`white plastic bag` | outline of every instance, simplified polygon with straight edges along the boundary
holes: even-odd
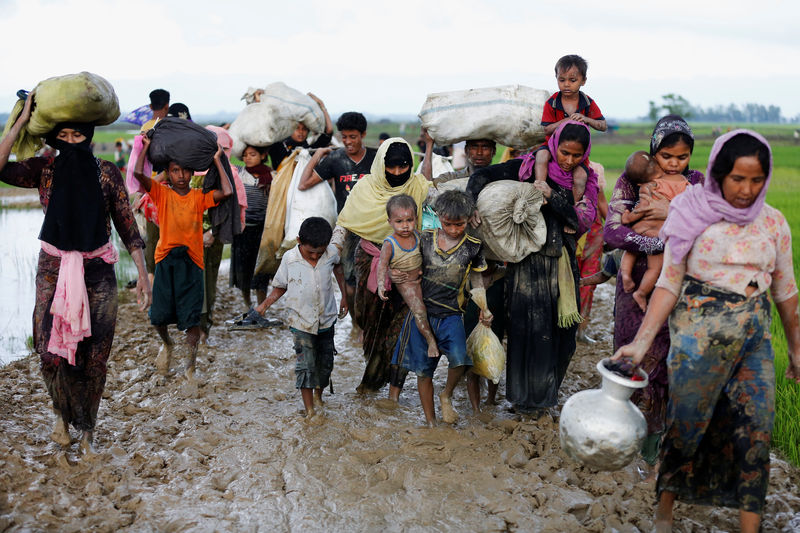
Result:
[[[498,384],[506,364],[506,355],[502,344],[491,328],[486,326],[479,322],[472,331],[466,342],[467,352],[473,362],[472,372],[491,380],[494,384]],[[481,310],[488,310],[485,289],[472,289],[472,299]]]
[[[309,151],[304,149],[298,153],[291,183],[288,190],[286,199],[287,207],[285,223],[285,240],[292,240],[297,238],[300,226],[305,219],[314,216],[322,217],[334,227],[337,217],[337,204],[332,190],[326,181],[302,191],[297,189],[303,172],[311,158]]]
[[[544,141],[544,128],[540,125],[544,105],[550,95],[547,91],[519,85],[504,86],[429,94],[419,114],[423,127],[427,128],[429,135],[440,145],[453,144],[463,140],[476,139],[491,139],[502,145],[520,149],[526,149],[537,145]]]
[[[435,178],[442,174],[455,171],[451,163],[449,158],[433,153],[432,156],[432,177]],[[424,163],[424,156],[420,161],[416,171],[418,174],[422,173],[422,167]]]
[[[325,116],[318,104],[306,94],[300,92],[279,81],[266,86],[260,96],[260,102],[249,104],[242,110],[231,125],[229,132],[234,140],[232,155],[240,157],[246,145],[262,147],[279,142],[291,135],[300,121],[312,131],[317,132],[325,131]]]

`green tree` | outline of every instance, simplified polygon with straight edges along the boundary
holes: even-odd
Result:
[[[689,118],[693,116],[691,104],[682,96],[671,93],[662,96],[663,105],[660,107],[665,110],[670,114],[675,114],[685,118]]]

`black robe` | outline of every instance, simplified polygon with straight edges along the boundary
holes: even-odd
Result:
[[[509,263],[506,275],[506,297],[508,346],[506,376],[506,398],[518,409],[523,411],[557,405],[558,390],[575,349],[577,325],[567,328],[557,327],[559,294],[557,266],[563,247],[567,250],[575,284],[576,301],[579,293],[578,286],[579,274],[575,255],[577,242],[574,235],[564,233],[564,227],[578,228],[578,218],[573,205],[572,191],[547,179],[553,195],[542,208],[547,228],[547,239],[541,250],[528,256],[519,263]],[[470,178],[466,191],[476,200],[479,193],[489,183],[505,179],[517,181],[521,160],[517,159],[477,170]],[[526,181],[533,182],[533,176]]]

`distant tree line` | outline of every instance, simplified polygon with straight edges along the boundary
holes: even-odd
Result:
[[[662,100],[660,104],[650,100],[647,119],[654,121],[665,114],[677,114],[685,118],[690,118],[696,121],[717,122],[783,123],[788,122],[796,123],[800,121],[800,115],[789,119],[782,116],[780,107],[772,105],[767,106],[755,103],[720,105],[704,108],[693,105],[682,96],[671,93],[662,95]]]

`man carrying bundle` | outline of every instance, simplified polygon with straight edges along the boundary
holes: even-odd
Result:
[[[307,141],[310,129],[300,121],[292,135],[280,142],[274,144],[269,147],[269,154],[272,168],[278,170],[282,161],[297,147],[308,148],[322,148],[328,146],[331,142],[333,131],[333,125],[329,114],[322,100],[312,93],[308,93],[308,96],[318,104],[324,115],[325,119],[325,130],[311,145]]]

